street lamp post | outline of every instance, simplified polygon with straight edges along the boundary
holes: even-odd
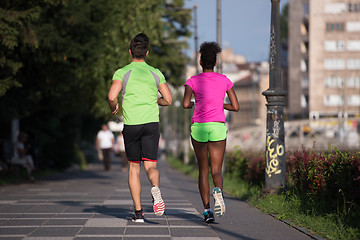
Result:
[[[282,86],[280,60],[280,23],[279,6],[280,0],[271,0],[271,19],[270,42],[270,73],[269,88],[261,94],[266,96],[267,104],[266,145],[265,154],[266,161],[265,170],[265,187],[264,191],[272,193],[285,186],[286,166],[285,150],[284,127],[284,104],[287,93]]]

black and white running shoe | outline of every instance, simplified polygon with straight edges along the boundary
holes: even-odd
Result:
[[[139,211],[135,211],[135,213],[131,220],[133,222],[140,223],[144,223],[144,219],[143,210]]]
[[[204,221],[207,223],[211,223],[215,221],[215,220],[213,212],[209,211],[207,211],[203,213],[204,217]]]

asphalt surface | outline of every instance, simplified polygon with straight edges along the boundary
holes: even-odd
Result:
[[[114,159],[111,172],[104,172],[101,163],[90,164],[86,171],[75,170],[38,180],[34,183],[26,183],[0,187],[0,240],[74,240],[111,240],[116,239],[163,240],[167,239],[180,240],[217,240],[221,239],[228,240],[236,239],[253,240],[270,239],[283,240],[301,240],[314,238],[268,215],[261,213],[258,209],[251,207],[245,202],[225,195],[227,210],[223,217],[216,218],[216,222],[211,224],[204,223],[202,214],[203,209],[196,181],[169,167],[165,161],[159,162],[161,189],[166,208],[164,216],[156,217],[152,209],[152,201],[150,191],[150,184],[147,179],[145,171],[141,170],[142,194],[142,201],[146,223],[134,223],[129,220],[134,210],[127,182],[127,173],[121,172],[119,163]]]

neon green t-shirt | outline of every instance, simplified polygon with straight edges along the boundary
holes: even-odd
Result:
[[[113,76],[113,80],[118,80],[122,81],[122,107],[124,120],[124,124],[131,125],[136,125],[154,122],[159,122],[159,108],[157,102],[158,94],[158,86],[161,84],[166,82],[163,74],[157,69],[149,65],[145,62],[133,62],[116,71]]]

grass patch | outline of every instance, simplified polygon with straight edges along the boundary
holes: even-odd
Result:
[[[168,155],[167,160],[170,165],[171,166],[177,169],[181,172],[194,178],[194,179],[198,179],[199,171],[198,173],[198,168],[192,164],[186,165],[179,159],[173,156],[169,156]]]
[[[290,190],[282,194],[276,195],[268,195],[262,198],[261,193],[262,186],[252,185],[247,181],[237,177],[234,177],[229,174],[224,174],[224,191],[239,199],[247,201],[251,205],[260,209],[263,213],[276,215],[278,219],[289,220],[292,224],[306,228],[312,233],[324,238],[336,240],[347,240],[360,239],[360,220],[359,222],[360,211],[359,206],[352,205],[351,207],[343,205],[350,204],[345,201],[339,202],[338,207],[330,211],[326,202],[317,202],[316,198],[310,195],[304,196],[294,190]],[[168,161],[172,167],[177,168],[179,171],[189,175],[196,179],[198,176],[198,169],[192,164],[184,165],[183,162],[175,157],[168,157]],[[208,182],[212,183],[212,179]]]
[[[286,193],[278,195],[270,195],[263,198],[259,197],[251,198],[250,203],[261,210],[263,212],[269,214],[275,214],[278,219],[290,220],[293,224],[307,228],[311,232],[319,236],[329,239],[347,239],[360,239],[360,234],[358,220],[359,209],[354,209],[354,213],[350,214],[339,213],[336,209],[332,212],[328,213],[323,210],[327,207],[322,205],[327,203],[315,203],[310,195],[307,200],[302,199],[299,194],[291,191],[286,192]],[[352,223],[348,223],[349,219]]]

